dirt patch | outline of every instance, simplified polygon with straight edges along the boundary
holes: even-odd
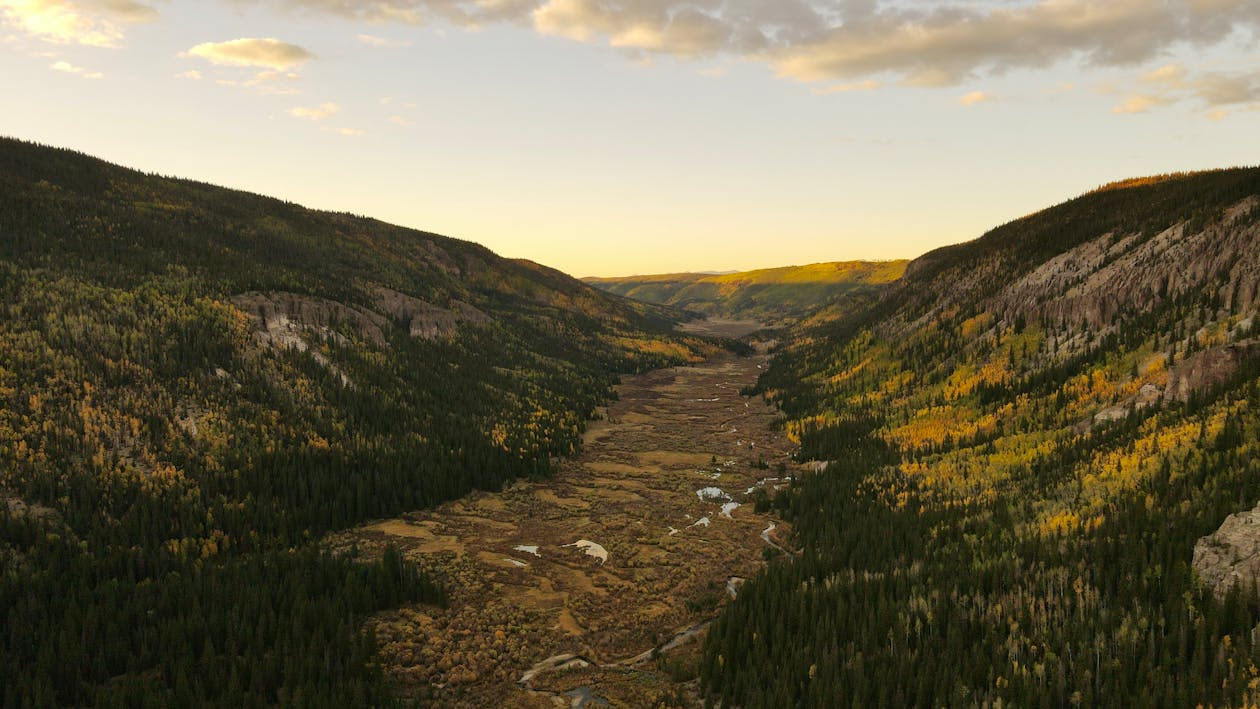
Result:
[[[566,509],[587,509],[591,506],[587,501],[572,497],[558,495],[553,490],[547,489],[534,489],[531,494],[539,501],[555,508]]]
[[[392,536],[431,540],[436,536],[428,525],[415,524],[404,520],[389,520],[365,527],[364,530],[378,532]]]
[[[690,452],[657,450],[640,453],[635,456],[645,464],[666,467],[690,466],[701,467],[710,465],[714,455],[701,452]]]
[[[573,636],[582,636],[586,631],[576,620],[569,609],[565,608],[560,611],[558,624],[560,629],[567,634]]]
[[[643,471],[643,467],[614,462],[589,462],[585,467],[590,470],[599,473],[622,474],[636,474]]]

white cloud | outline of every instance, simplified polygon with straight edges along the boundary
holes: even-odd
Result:
[[[386,119],[391,123],[401,126],[409,126],[413,124],[413,121],[403,116],[393,115]]]
[[[194,70],[187,70],[189,71],[182,72],[175,75],[175,78],[191,80],[201,80],[204,78],[200,71]]]
[[[270,95],[295,95],[301,92],[290,84],[302,78],[299,74],[292,72],[287,72],[276,70],[265,70],[256,73],[253,77],[242,82],[243,86],[253,88],[260,93]]]
[[[337,133],[343,136],[347,136],[352,137],[364,135],[366,133],[363,130],[354,128],[337,128]]]
[[[292,108],[287,112],[293,117],[317,121],[322,120],[336,114],[341,110],[339,104],[328,102],[315,107],[296,107]]]
[[[284,71],[313,59],[313,54],[302,47],[272,38],[242,38],[221,42],[209,42],[196,45],[187,51],[186,55],[204,59],[216,65],[252,67]]]
[[[5,24],[40,40],[60,44],[78,44],[97,47],[117,48],[125,37],[124,25],[151,22],[158,18],[158,12],[151,7],[132,0],[0,0],[0,18]]]
[[[87,79],[99,79],[104,77],[103,73],[95,71],[90,71],[82,67],[71,64],[65,61],[58,61],[49,66],[56,71],[77,75]]]

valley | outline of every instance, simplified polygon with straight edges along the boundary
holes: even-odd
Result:
[[[382,661],[405,694],[438,701],[447,706],[547,706],[581,696],[619,706],[640,706],[678,696],[673,680],[695,678],[697,643],[691,641],[742,583],[784,544],[789,530],[753,504],[762,489],[770,495],[805,468],[789,460],[794,446],[770,425],[778,413],[759,398],[740,397],[740,389],[754,383],[769,361],[764,346],[747,358],[724,352],[696,365],[662,369],[622,379],[617,397],[587,429],[581,454],[558,463],[551,478],[518,481],[500,492],[481,492],[426,510],[332,534],[327,546],[371,556],[390,543],[447,587],[450,607],[408,606],[379,614],[369,624],[380,644]],[[756,325],[722,322],[690,324],[695,334],[741,335]]]
[[[905,263],[828,264],[715,276],[629,277],[593,288],[550,268],[446,237],[121,168],[76,153],[0,139],[0,294],[0,658],[2,706],[69,706],[812,707],[883,706],[1254,706],[1260,703],[1260,597],[1255,596],[1256,500],[1260,499],[1260,168],[1163,175],[1108,185]]]

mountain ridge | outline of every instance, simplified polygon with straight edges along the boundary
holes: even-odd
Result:
[[[775,323],[802,318],[828,307],[835,307],[847,300],[859,302],[900,278],[908,262],[903,260],[830,262],[725,273],[689,273],[659,274],[617,277],[586,277],[582,281],[610,292],[648,302],[682,308],[698,314],[745,319],[761,319]]]
[[[373,640],[357,630],[364,615],[405,602],[444,603],[442,586],[395,553],[366,562],[327,554],[314,542],[325,532],[503,485],[516,477],[547,475],[553,458],[575,452],[595,407],[610,398],[617,374],[697,361],[716,347],[711,341],[672,332],[682,313],[605,294],[541,265],[505,260],[480,245],[201,183],[140,173],[71,151],[0,138],[0,462],[0,604],[15,610],[0,641],[2,701],[10,705],[243,705],[247,700],[317,706],[385,704],[392,695],[372,661]],[[337,652],[291,650],[323,645]]]
[[[915,705],[1039,705],[1043,704],[1242,705],[1258,699],[1248,671],[1260,655],[1252,630],[1260,623],[1253,597],[1210,589],[1199,580],[1222,575],[1194,548],[1232,514],[1251,509],[1260,497],[1260,351],[1254,329],[1260,273],[1260,168],[1238,168],[1121,182],[1010,222],[973,241],[936,250],[910,263],[903,278],[880,294],[870,308],[793,327],[757,389],[783,409],[786,429],[801,445],[801,458],[828,462],[771,502],[793,526],[799,557],[779,562],[743,586],[706,639],[701,682],[714,699],[742,706]],[[1246,548],[1234,526],[1226,535],[1234,549]]]

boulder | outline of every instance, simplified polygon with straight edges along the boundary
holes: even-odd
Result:
[[[1194,548],[1192,566],[1205,585],[1219,598],[1223,598],[1234,585],[1242,584],[1244,588],[1250,588],[1260,576],[1260,505],[1255,508],[1229,516],[1217,531],[1197,541]]]

